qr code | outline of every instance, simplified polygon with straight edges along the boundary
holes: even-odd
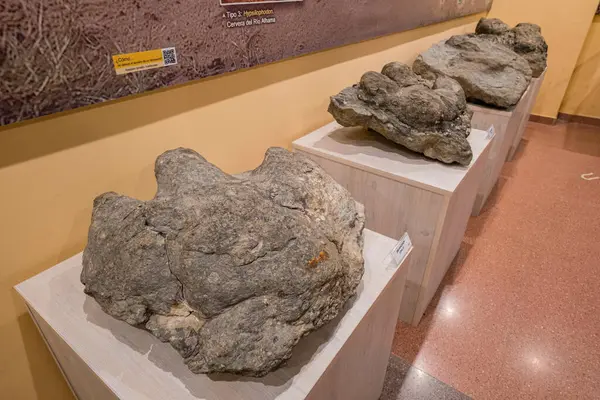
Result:
[[[176,52],[174,47],[170,48],[168,48],[162,49],[162,52],[164,64],[166,66],[177,64]]]

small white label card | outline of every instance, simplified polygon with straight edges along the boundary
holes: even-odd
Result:
[[[408,234],[409,233],[405,233],[391,251],[386,258],[384,262],[388,269],[396,269],[402,263],[406,256],[413,246],[410,238]]]
[[[491,140],[495,135],[495,129],[493,125],[487,130],[487,132],[486,139]]]

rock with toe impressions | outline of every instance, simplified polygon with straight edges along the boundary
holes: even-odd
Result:
[[[94,297],[106,313],[127,323],[147,330],[176,349],[194,373],[223,372],[262,377],[289,359],[299,339],[329,322],[339,314],[347,300],[354,295],[364,270],[362,253],[364,220],[363,207],[317,165],[304,157],[280,148],[270,148],[259,168],[236,176],[226,174],[191,149],[169,150],[157,158],[155,168],[158,189],[154,199],[142,201],[114,193],[106,193],[95,199],[87,246],[84,252],[81,279],[87,294]]]
[[[473,156],[471,147],[467,140],[471,127],[472,112],[467,108],[464,91],[457,82],[444,76],[433,76],[428,80],[419,77],[407,65],[396,62],[385,65],[381,73],[373,72],[365,73],[358,84],[347,88],[331,98],[329,111],[340,124],[347,127],[358,126],[373,130],[390,140],[409,149],[441,162],[469,165]]]
[[[472,34],[454,36],[433,46],[418,56],[413,65],[413,70],[426,79],[431,79],[441,75],[455,79],[462,87],[468,101],[483,104],[502,109],[509,109],[517,104],[528,87],[532,78],[532,71],[527,60],[506,46],[502,44]]]
[[[511,29],[509,26],[499,19],[488,19],[482,18],[478,24],[475,32],[477,37],[492,41],[506,46],[527,60],[532,70],[532,76],[535,78],[539,77],[545,70],[547,66],[548,50],[548,46],[542,34],[541,27],[535,24],[529,23],[520,23]]]

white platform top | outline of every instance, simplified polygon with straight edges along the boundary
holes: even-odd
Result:
[[[83,360],[118,397],[124,399],[233,400],[304,399],[391,279],[402,268],[408,268],[406,260],[398,269],[386,268],[383,262],[397,241],[365,229],[365,273],[356,298],[345,314],[300,341],[287,365],[263,378],[248,378],[222,374],[218,376],[197,375],[190,372],[177,352],[168,343],[162,343],[148,332],[135,328],[104,313],[94,299],[85,295],[79,278],[82,267],[81,253],[18,285],[16,289],[27,302]]]
[[[445,195],[453,193],[471,168],[488,146],[491,140],[487,138],[487,132],[473,129],[468,139],[473,152],[473,159],[469,167],[465,167],[455,164],[449,165],[429,159],[422,155],[410,151],[386,139],[380,135],[359,127],[347,128],[343,127],[335,121],[293,142],[293,148],[328,159],[414,186]]]

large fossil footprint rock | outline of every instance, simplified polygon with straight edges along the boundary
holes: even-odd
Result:
[[[479,102],[503,109],[509,108],[517,104],[528,87],[533,76],[528,61],[504,45],[473,35],[458,35],[433,46],[416,58],[413,68],[415,72],[427,79],[440,75],[448,76],[458,81],[464,90],[468,101]]]
[[[388,139],[409,149],[445,163],[456,163],[467,165],[471,162],[473,154],[467,139],[470,132],[472,114],[467,107],[464,93],[457,81],[444,77],[432,76],[430,81],[419,78],[408,66],[394,61],[383,68],[382,73],[372,72],[365,73],[358,84],[347,88],[330,99],[329,111],[340,124],[347,127],[360,126],[370,129],[382,135]]]
[[[363,206],[352,199],[347,191],[310,160],[281,148],[270,148],[259,168],[237,176],[227,175],[191,149],[178,149],[166,152],[156,159],[155,171],[159,189],[152,200],[142,201],[113,193],[106,193],[95,199],[87,246],[84,253],[81,278],[86,293],[94,297],[105,312],[132,325],[147,329],[161,340],[171,343],[194,373],[227,372],[261,377],[289,358],[299,339],[336,317],[348,299],[353,296],[364,272],[362,253],[364,218]]]
[[[477,37],[503,44],[527,60],[532,70],[532,76],[535,78],[539,77],[547,67],[548,46],[541,33],[541,27],[535,24],[527,23],[521,23],[512,28],[499,19],[488,19],[482,18],[479,22],[476,28],[476,33]]]

